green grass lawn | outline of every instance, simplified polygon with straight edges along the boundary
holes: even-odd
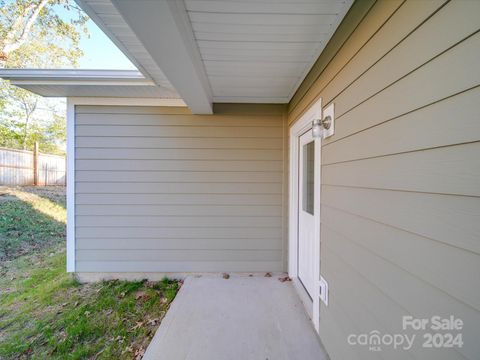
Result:
[[[8,190],[0,199],[0,359],[20,359],[24,358],[43,359],[140,359],[179,288],[179,282],[166,279],[160,282],[146,282],[109,281],[91,284],[81,284],[65,271],[65,201],[60,189],[25,189]]]

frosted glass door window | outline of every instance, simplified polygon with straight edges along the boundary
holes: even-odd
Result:
[[[303,188],[302,200],[303,198],[302,204],[303,210],[308,213],[314,215],[314,174],[315,152],[315,145],[313,141],[304,145],[303,146],[303,183],[302,190]]]

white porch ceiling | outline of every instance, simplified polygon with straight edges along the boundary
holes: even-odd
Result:
[[[210,113],[212,102],[225,102],[288,103],[302,81],[326,45],[354,0],[134,0],[75,0],[128,57],[148,79],[152,79],[157,86],[179,95],[195,113]]]
[[[291,98],[332,35],[353,1],[325,0],[239,0],[235,1],[203,0],[184,0],[197,44],[212,89],[214,102],[246,102],[287,103]]]

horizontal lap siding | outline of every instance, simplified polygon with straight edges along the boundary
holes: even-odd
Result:
[[[167,272],[208,271],[278,271],[283,269],[284,147],[283,110],[279,107],[243,107],[249,111],[237,111],[222,105],[213,116],[197,116],[189,114],[186,109],[107,106],[76,106],[76,148],[76,269],[80,272]]]
[[[477,339],[480,329],[480,291],[477,285],[480,274],[480,116],[480,73],[477,66],[480,53],[480,3],[476,1],[407,1],[403,2],[377,1],[324,69],[316,74],[310,74],[308,88],[302,87],[289,105],[289,122],[293,123],[317,97],[321,97],[324,104],[335,103],[335,135],[322,142],[321,235],[321,272],[329,283],[330,298],[329,307],[321,306],[320,334],[331,358],[446,359],[477,359],[480,349]],[[380,354],[347,344],[347,335],[378,330],[382,333],[401,333],[403,314],[425,319],[434,315],[459,317],[464,321],[463,348],[434,350],[417,347],[410,351],[391,351],[384,347]]]

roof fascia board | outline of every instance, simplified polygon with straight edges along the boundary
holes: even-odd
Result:
[[[82,86],[155,86],[154,82],[148,81],[133,81],[118,79],[93,80],[85,79],[77,79],[69,80],[40,78],[41,79],[8,79],[12,84],[16,86],[27,85],[46,85],[44,86],[53,85]]]
[[[202,114],[211,114],[213,98],[212,93],[196,43],[193,37],[193,33],[183,1],[170,0],[160,1],[139,0],[135,1],[123,0],[112,0],[112,2],[128,25],[141,41],[143,45],[178,93],[185,101],[193,113]]]
[[[171,99],[149,98],[129,98],[107,97],[67,97],[68,101],[76,105],[91,105],[114,106],[149,106],[172,107],[188,107],[182,99]]]
[[[72,70],[60,69],[56,70],[34,69],[0,69],[0,77],[9,81],[15,85],[107,85],[149,86],[155,86],[154,82],[145,78],[139,71],[105,70]]]
[[[106,78],[139,79],[145,80],[145,77],[138,70],[98,70],[76,69],[40,69],[18,68],[4,68],[0,70],[0,76],[31,77],[61,77],[65,78],[68,77],[72,78],[76,77],[81,78]]]

